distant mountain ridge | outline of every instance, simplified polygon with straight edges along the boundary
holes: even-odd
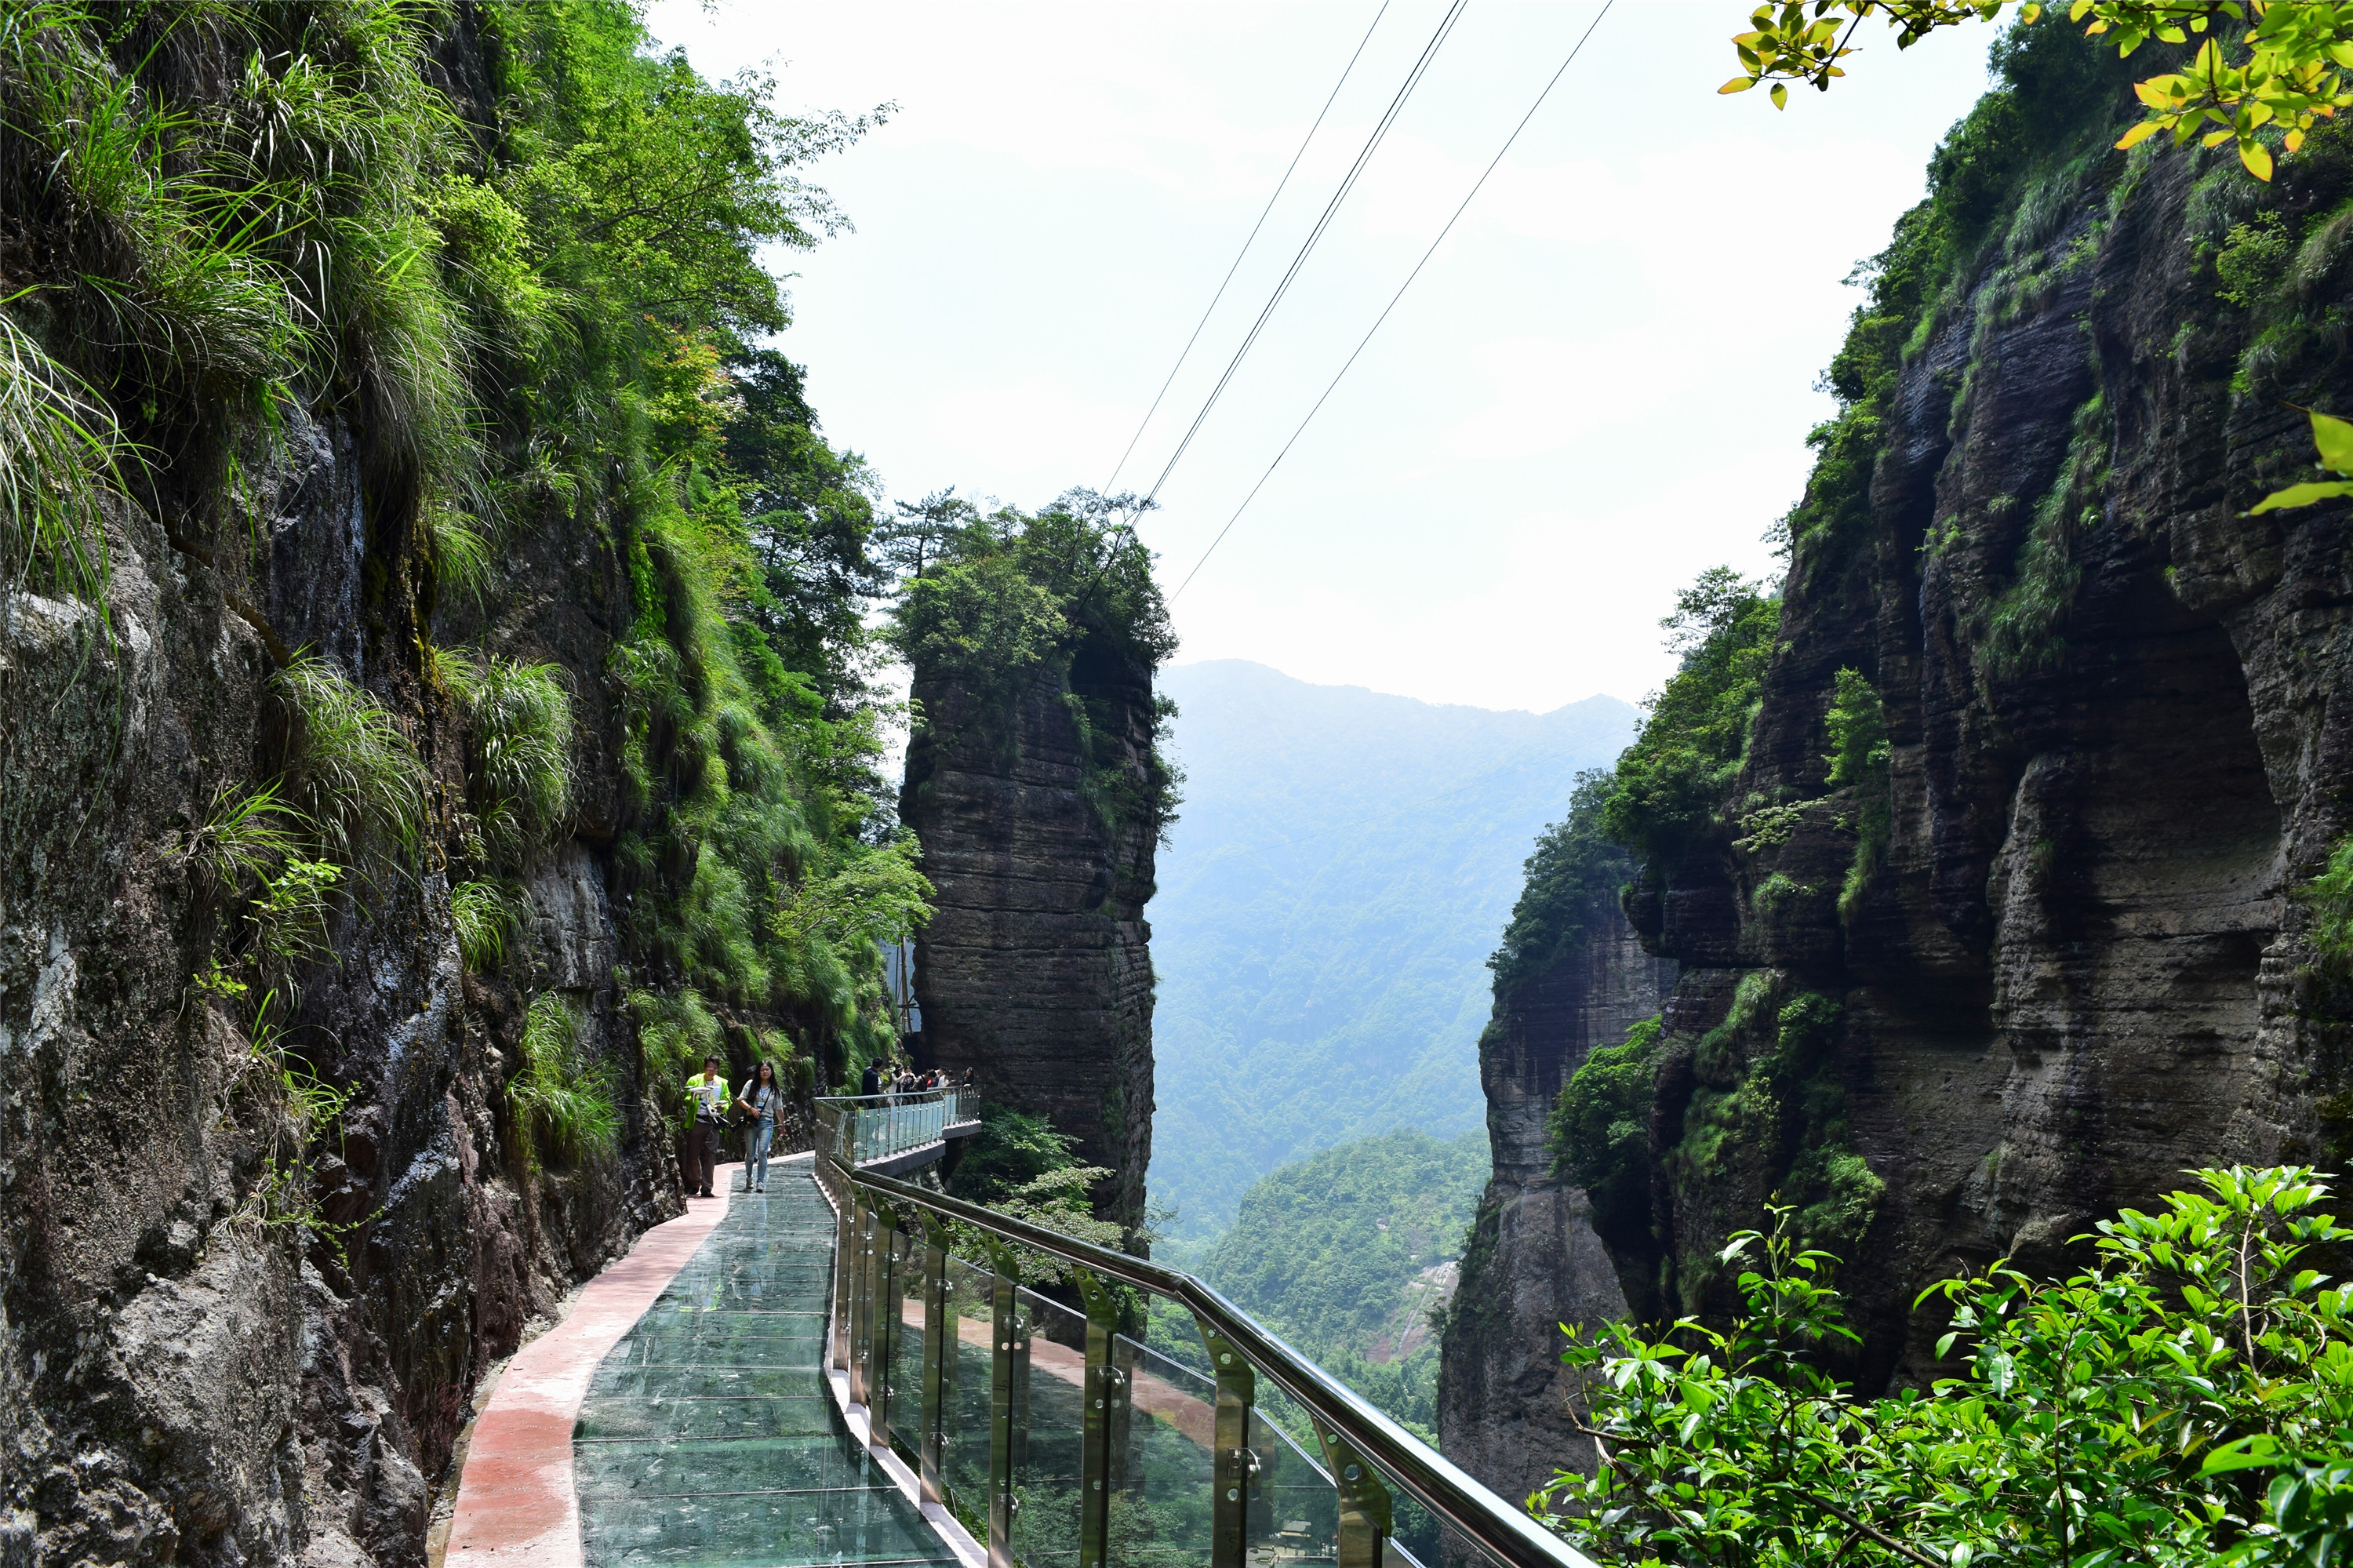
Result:
[[[1475,1043],[1491,1004],[1485,958],[1495,948],[1537,832],[1565,813],[1575,773],[1610,762],[1632,736],[1638,710],[1620,699],[1599,695],[1544,714],[1430,704],[1357,687],[1316,686],[1249,661],[1211,661],[1164,669],[1158,686],[1180,705],[1172,749],[1187,772],[1185,808],[1158,865],[1158,890],[1149,907],[1158,990],[1152,1196],[1179,1208],[1177,1235],[1198,1237],[1227,1225],[1250,1182],[1313,1151],[1399,1126],[1450,1139],[1482,1125]]]

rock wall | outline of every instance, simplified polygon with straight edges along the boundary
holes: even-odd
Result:
[[[1579,936],[1549,967],[1500,993],[1479,1051],[1494,1171],[1482,1198],[1442,1340],[1438,1410],[1441,1450],[1506,1499],[1523,1499],[1563,1464],[1589,1463],[1589,1446],[1569,1425],[1570,1376],[1559,1361],[1562,1325],[1597,1324],[1626,1316],[1626,1295],[1594,1225],[1586,1192],[1555,1174],[1546,1120],[1562,1087],[1593,1049],[1619,1044],[1634,1023],[1658,1013],[1676,978],[1674,963],[1646,954],[1619,909],[1613,885],[1586,893]]]
[[[918,666],[912,689],[923,717],[911,743],[901,818],[918,832],[938,911],[916,941],[915,991],[922,1012],[921,1053],[956,1075],[971,1069],[986,1098],[1045,1117],[1076,1139],[1079,1156],[1116,1174],[1096,1199],[1101,1212],[1132,1224],[1143,1219],[1152,1128],[1154,984],[1145,906],[1153,891],[1157,824],[1124,801],[1150,797],[1156,787],[1150,669],[1082,644],[1065,676],[1051,661],[1008,697],[981,697]]]
[[[2294,895],[2353,821],[2353,569],[2344,503],[2247,516],[2256,499],[2312,471],[2304,407],[2353,408],[2353,362],[2346,357],[2353,152],[2339,133],[2317,138],[2267,188],[2195,150],[2101,151],[2131,106],[2103,92],[2075,106],[2086,152],[2021,173],[1989,227],[1888,330],[1905,348],[1851,517],[1801,528],[1786,584],[1780,630],[1742,770],[1714,832],[1675,864],[1651,866],[1627,903],[1647,945],[1685,966],[1669,1009],[1652,1125],[1653,1234],[1620,1262],[1663,1283],[1661,1311],[1728,1311],[1732,1287],[1710,1262],[1726,1232],[1757,1224],[1767,1192],[1803,1187],[1801,1226],[1852,1261],[1841,1276],[1862,1318],[1865,1380],[1923,1373],[1940,1325],[1909,1306],[1926,1283],[2002,1256],[2047,1271],[2100,1213],[2152,1201],[2196,1165],[2296,1160],[2344,1170],[2344,1128],[2323,1114],[2345,1078],[2346,993],[2308,938],[2312,913]],[[1862,676],[1883,710],[1889,750],[1873,776],[1831,788],[1825,768],[1841,670]]]
[[[274,1012],[290,1060],[350,1095],[311,1181],[321,1223],[305,1228],[273,1196],[275,1068],[193,983],[220,918],[186,849],[215,797],[265,772],[273,744],[272,649],[311,647],[389,704],[439,780],[462,779],[448,716],[419,681],[417,606],[402,593],[405,541],[370,529],[349,440],[325,414],[296,417],[280,466],[256,470],[273,492],[265,543],[243,573],[173,543],[167,526],[126,503],[108,514],[114,630],[100,635],[86,606],[20,591],[0,599],[0,1444],[11,1457],[0,1491],[0,1562],[419,1562],[427,1507],[482,1369],[516,1346],[526,1323],[679,1204],[674,1162],[648,1133],[632,1083],[621,1156],[573,1172],[513,1168],[498,1110],[522,1034],[520,998],[509,981],[464,973],[440,870],[382,877],[334,909],[322,953]],[[614,984],[617,938],[593,790],[580,837],[546,855],[533,873],[516,970],[585,1003],[592,1054],[628,1070],[636,1056]],[[568,634],[549,605],[595,606],[617,569],[609,549],[556,517],[520,549],[584,565],[512,582],[491,644],[504,653],[557,660],[593,692],[603,649],[593,612]]]

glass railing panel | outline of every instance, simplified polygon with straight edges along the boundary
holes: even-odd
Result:
[[[1252,1412],[1250,1445],[1260,1462],[1259,1488],[1248,1513],[1248,1555],[1250,1562],[1329,1563],[1335,1560],[1337,1537],[1337,1496],[1326,1472],[1307,1449],[1314,1437],[1298,1408],[1277,1393],[1270,1398],[1261,1379],[1261,1404]],[[1269,1417],[1279,1413],[1299,1422],[1303,1441]]]
[[[918,1461],[923,1415],[923,1301],[925,1247],[919,1232],[893,1232],[894,1263],[891,1309],[895,1315],[895,1330],[891,1350],[891,1388],[889,1414],[893,1444],[913,1465]]]
[[[1025,1288],[1016,1292],[1020,1331],[1016,1341],[1014,1492],[1017,1505],[1010,1534],[1012,1550],[1030,1568],[1075,1568],[1080,1560],[1080,1494],[1082,1461],[1085,1319],[1081,1314]]]
[[[952,1381],[944,1399],[942,1476],[951,1509],[978,1541],[987,1541],[991,1406],[994,1274],[952,1256],[948,1261],[946,1302],[955,1330]]]
[[[1113,1568],[1208,1568],[1211,1552],[1216,1393],[1215,1383],[1123,1335],[1112,1340],[1113,1366],[1119,1372],[1121,1396],[1112,1424],[1113,1491],[1109,1512],[1108,1552]]]

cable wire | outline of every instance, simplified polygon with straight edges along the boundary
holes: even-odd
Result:
[[[1101,493],[1108,494],[1184,364],[1288,183],[1383,16],[1391,0],[1382,0],[1381,5],[1291,162],[1192,334]]]
[[[1181,460],[1279,303],[1366,167],[1467,5],[1467,0],[1453,0],[1408,78],[1373,131],[1294,259],[1147,494],[1147,504],[1155,499],[1177,462]]]
[[[1599,12],[1483,172],[1387,305],[1270,465],[1169,599],[1172,603],[1188,586],[1303,432],[1431,257],[1577,57],[1615,1],[1606,0]]]

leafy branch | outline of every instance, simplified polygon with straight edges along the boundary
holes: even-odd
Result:
[[[2317,122],[2353,103],[2353,6],[2319,0],[2208,0],[2204,3],[2168,3],[2165,0],[2073,0],[2067,16],[2092,36],[2107,35],[2126,58],[2148,42],[2200,46],[2182,69],[2148,78],[2135,86],[2147,114],[2116,143],[2126,149],[2165,130],[2181,146],[2196,136],[2209,148],[2233,142],[2247,171],[2261,181],[2272,177],[2274,156],[2259,133],[2274,132],[2285,152],[2294,153]],[[2006,0],[1816,0],[1759,6],[1751,16],[1751,29],[1733,37],[1742,71],[1718,90],[1729,95],[1767,84],[1776,107],[1786,107],[1789,81],[1807,81],[1821,91],[1847,72],[1839,62],[1857,50],[1852,39],[1865,18],[1877,14],[1895,31],[1899,50],[1936,30],[1973,20],[1994,21],[2006,9]],[[2031,0],[2017,8],[2021,24],[2037,23],[2046,7]],[[2236,28],[2239,37],[2227,44],[2221,35]]]

